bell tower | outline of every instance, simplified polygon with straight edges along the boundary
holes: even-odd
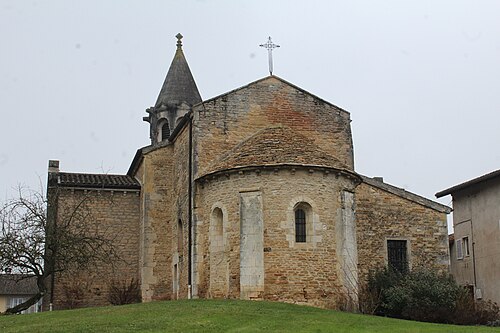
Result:
[[[181,118],[190,110],[192,106],[202,101],[201,97],[184,55],[182,48],[182,36],[179,32],[176,36],[177,40],[177,49],[161,89],[155,105],[147,109],[148,116],[142,118],[150,124],[150,137],[152,146],[158,144],[167,140]]]

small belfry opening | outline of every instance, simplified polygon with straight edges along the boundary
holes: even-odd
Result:
[[[164,119],[163,119],[159,122],[158,129],[158,142],[165,141],[169,138],[170,134],[170,128],[168,120]]]

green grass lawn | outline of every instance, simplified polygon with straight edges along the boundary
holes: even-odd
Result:
[[[267,302],[227,300],[182,300],[147,303],[122,306],[80,309],[11,316],[0,316],[0,333],[17,332],[169,332],[339,332],[500,332],[499,328],[443,325],[423,323],[347,313],[289,304]]]

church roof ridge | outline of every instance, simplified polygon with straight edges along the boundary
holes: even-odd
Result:
[[[180,33],[176,35],[177,41],[177,48],[156,102],[154,107],[158,107],[162,105],[178,104],[185,102],[191,105],[200,103],[202,100],[194,79],[182,49],[182,40],[183,36]]]
[[[239,87],[213,97],[203,101],[195,105],[207,103],[222,97],[228,95],[256,84],[266,80],[272,78],[276,79],[304,93],[309,95],[318,100],[322,102],[348,114],[350,114],[350,112],[322,98],[294,84],[280,77],[273,74],[274,75],[269,75],[251,82]]]

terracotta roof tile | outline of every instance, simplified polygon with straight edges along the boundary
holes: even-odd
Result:
[[[105,188],[128,189],[140,189],[140,183],[135,178],[128,175],[93,174],[79,173],[66,173],[62,172],[58,174],[58,185],[64,187],[74,187],[97,188]]]

